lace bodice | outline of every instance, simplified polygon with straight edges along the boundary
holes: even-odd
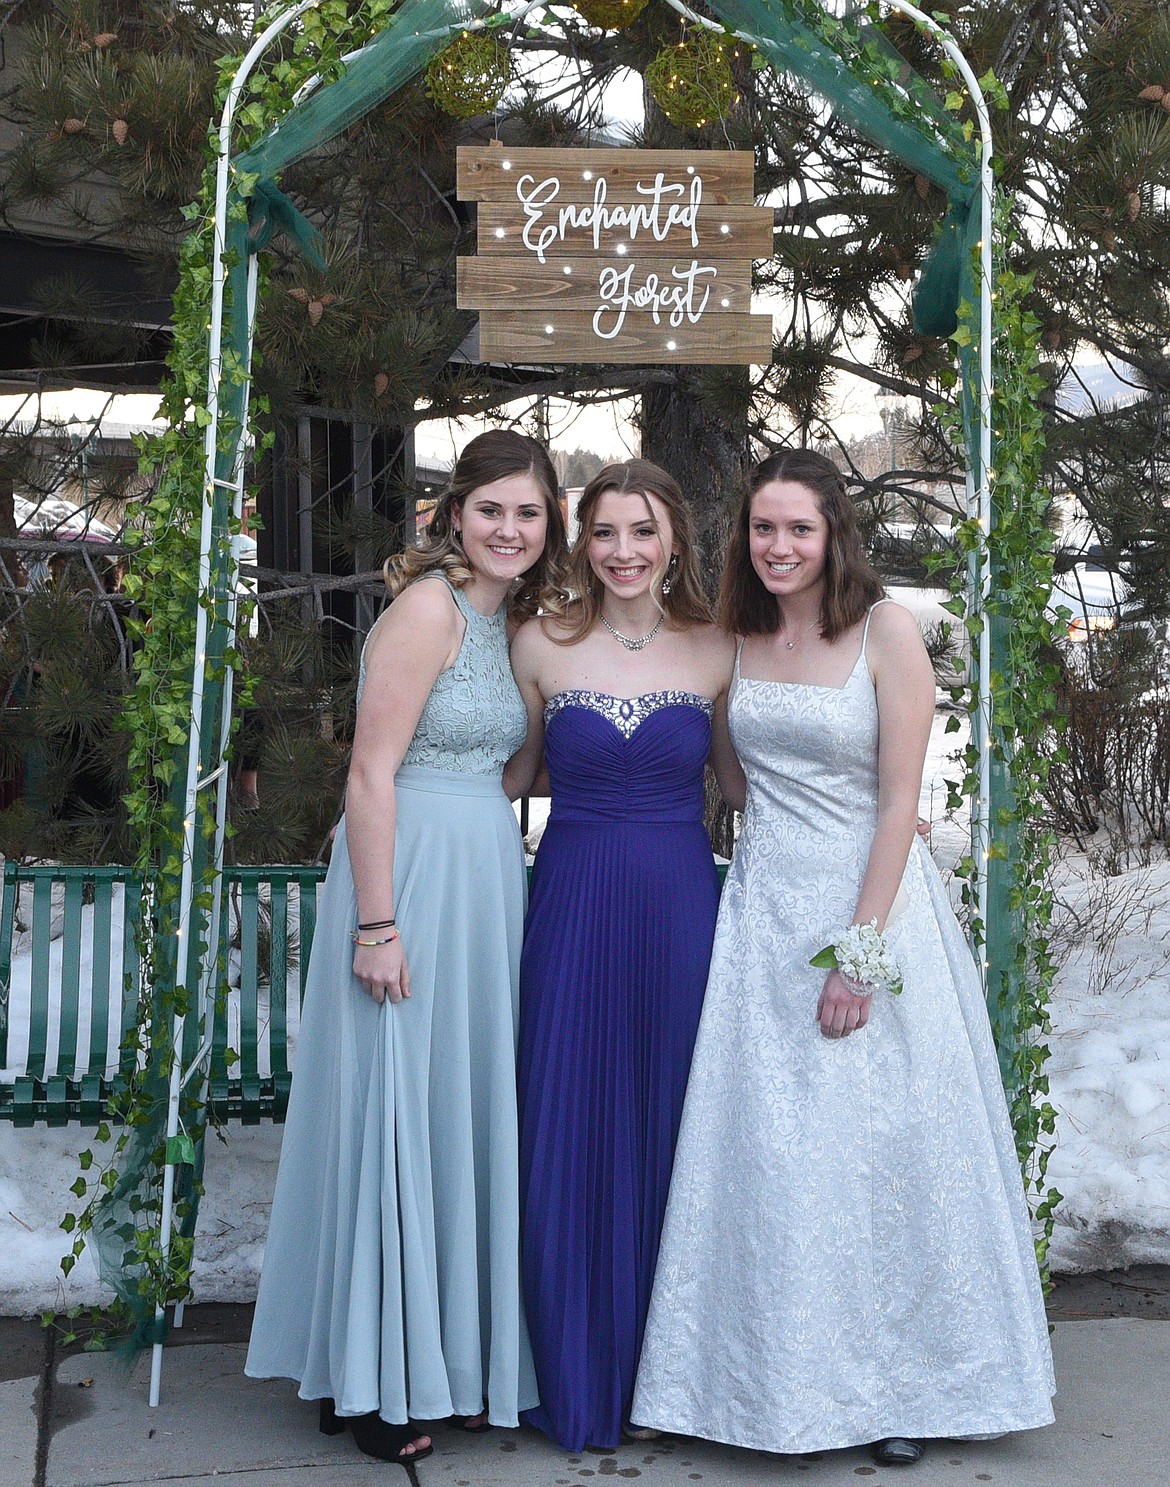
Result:
[[[506,762],[525,740],[528,717],[510,667],[505,604],[491,616],[481,615],[459,589],[447,585],[467,625],[455,664],[439,675],[427,699],[402,764],[475,775],[500,774]],[[363,649],[359,678],[358,703],[365,680],[365,654]],[[447,582],[440,573],[425,575],[425,579]]]

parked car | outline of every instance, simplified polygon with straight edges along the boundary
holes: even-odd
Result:
[[[1047,608],[1052,617],[1064,619],[1068,639],[1075,643],[1085,643],[1093,634],[1115,629],[1120,619],[1133,608],[1128,585],[1118,573],[1090,560],[1078,563],[1064,572],[1057,574]]]

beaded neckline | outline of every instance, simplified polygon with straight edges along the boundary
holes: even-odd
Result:
[[[714,711],[714,701],[708,697],[682,690],[660,690],[628,698],[621,698],[601,692],[583,689],[568,689],[553,696],[545,705],[544,718],[546,726],[557,713],[567,706],[577,706],[597,713],[607,719],[627,740],[649,716],[668,707],[683,706],[696,708],[710,718]]]

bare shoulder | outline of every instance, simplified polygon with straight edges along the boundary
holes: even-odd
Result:
[[[736,638],[716,624],[712,623],[695,626],[691,632],[697,644],[705,654],[720,662],[729,664],[733,661],[736,647]]]
[[[934,698],[934,675],[932,666],[916,620],[907,608],[895,601],[877,604],[872,610],[866,648],[871,673],[879,687],[892,686],[901,694],[908,688]]]
[[[404,643],[441,646],[446,651],[459,628],[462,617],[445,582],[419,579],[408,586],[397,596],[371,629],[367,642],[367,661],[392,646],[397,649]]]
[[[513,641],[513,648],[521,647],[524,653],[534,653],[547,648],[558,640],[562,640],[570,634],[571,628],[566,618],[548,615],[540,615],[524,622],[519,628]]]
[[[926,651],[917,622],[907,608],[895,600],[889,600],[875,605],[871,611],[868,635],[869,641],[891,652],[904,653],[907,649]]]

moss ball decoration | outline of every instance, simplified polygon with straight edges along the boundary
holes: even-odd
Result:
[[[650,93],[669,121],[680,128],[700,128],[730,111],[738,99],[731,66],[732,39],[722,34],[700,29],[689,33],[684,40],[661,51],[645,69],[644,78]]]
[[[647,7],[649,0],[571,0],[574,9],[591,25],[599,29],[608,30],[622,29],[633,23]]]
[[[456,118],[465,119],[494,111],[510,81],[512,73],[510,56],[507,48],[490,35],[465,33],[431,61],[426,71],[426,91],[436,105]]]

